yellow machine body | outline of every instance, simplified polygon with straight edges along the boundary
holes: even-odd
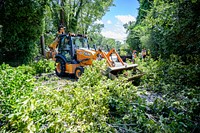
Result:
[[[79,64],[70,64],[66,63],[65,68],[66,66],[66,71],[65,72],[70,74],[74,74],[75,73],[75,69],[81,65]]]
[[[92,65],[92,61],[95,60],[96,60],[95,54],[96,53],[90,50],[84,49],[78,49],[76,50],[77,60],[81,62],[78,64],[71,64],[67,63],[65,64],[66,70],[65,72],[69,74],[75,74],[75,70],[76,68],[81,66],[83,67],[88,65]]]
[[[77,60],[80,61],[80,65],[83,66],[88,65],[92,65],[92,61],[95,60],[96,60],[96,52],[95,52],[91,50],[84,49],[80,48],[82,49],[78,49],[76,50]]]

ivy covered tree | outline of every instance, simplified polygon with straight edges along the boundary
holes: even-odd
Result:
[[[1,18],[0,25],[2,25],[2,39],[0,47],[0,62],[14,62],[18,64],[25,63],[26,63],[32,60],[35,55],[37,51],[36,42],[38,41],[43,29],[43,22],[45,6],[48,4],[48,0],[17,0],[19,1],[13,0],[4,0],[1,4]]]

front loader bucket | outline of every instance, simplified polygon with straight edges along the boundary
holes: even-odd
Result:
[[[137,68],[138,65],[136,64],[132,64],[130,65],[119,66],[113,67],[108,67],[106,72],[109,78],[114,79],[118,77],[120,76],[118,75],[126,77],[128,81],[134,81],[134,80],[139,78],[145,74],[143,73],[138,69]]]

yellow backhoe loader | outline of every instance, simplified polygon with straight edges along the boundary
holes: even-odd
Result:
[[[53,43],[49,45],[50,51],[46,54],[48,58],[53,58],[54,61],[55,59],[56,65],[56,75],[60,77],[65,75],[68,74],[74,74],[76,78],[80,78],[81,75],[84,71],[84,67],[93,64],[93,60],[98,60],[96,59],[102,58],[106,60],[108,65],[107,71],[103,73],[109,76],[109,77],[113,79],[126,70],[132,70],[132,71],[134,75],[127,80],[133,80],[142,76],[143,74],[142,72],[137,69],[137,64],[128,65],[122,61],[121,57],[119,55],[116,51],[115,49],[112,49],[107,52],[105,52],[100,49],[96,49],[96,47],[92,48],[89,47],[87,37],[83,35],[63,34],[62,30],[54,41]],[[112,55],[115,55],[115,62],[112,58]]]

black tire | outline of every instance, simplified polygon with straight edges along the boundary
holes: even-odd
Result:
[[[84,72],[84,68],[82,67],[77,67],[75,70],[75,78],[78,79],[79,79],[83,72]]]
[[[134,79],[133,83],[135,86],[139,86],[141,82],[141,79],[139,78],[135,78],[137,79]]]
[[[66,75],[65,70],[66,70],[65,65],[65,61],[64,60],[60,58],[56,58],[56,64],[55,65],[56,67],[55,72],[56,70],[56,75],[60,77],[62,77]]]

